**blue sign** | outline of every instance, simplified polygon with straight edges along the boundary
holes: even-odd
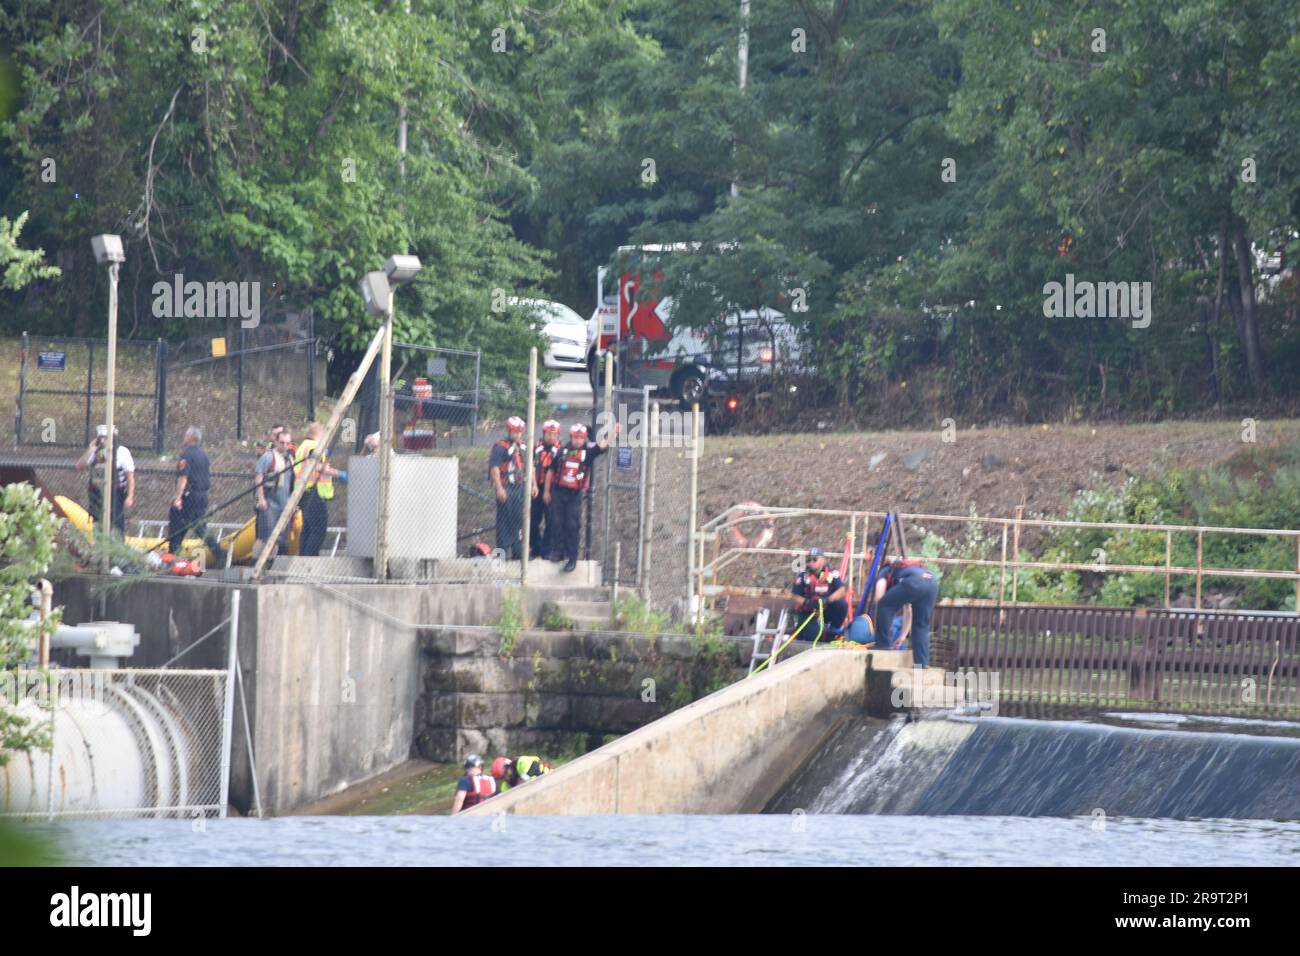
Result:
[[[624,471],[632,470],[633,464],[633,449],[630,447],[618,447],[617,450],[616,464],[618,469]]]
[[[44,371],[66,371],[66,352],[62,351],[38,351],[38,358],[37,369]]]

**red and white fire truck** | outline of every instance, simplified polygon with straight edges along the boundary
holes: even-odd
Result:
[[[612,277],[607,267],[597,269],[597,307],[588,322],[588,369],[594,390],[602,382],[604,353],[612,349],[623,366],[618,380],[634,387],[648,386],[665,391],[686,404],[703,401],[710,393],[748,384],[780,362],[789,367],[798,362],[799,351],[796,337],[782,313],[769,308],[733,312],[715,326],[724,331],[709,333],[697,327],[706,323],[674,322],[673,296],[664,292],[662,274],[653,270],[652,260],[666,253],[691,250],[691,245],[682,244],[626,246],[618,248],[621,270],[616,288],[607,288]]]

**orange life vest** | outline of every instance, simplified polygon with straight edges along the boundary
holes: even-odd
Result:
[[[488,774],[479,774],[470,778],[474,788],[467,793],[461,808],[468,809],[496,794],[496,780]]]
[[[589,482],[588,451],[586,447],[575,449],[570,446],[564,449],[562,454],[558,457],[555,467],[557,471],[556,483],[562,488],[573,490],[586,490]]]

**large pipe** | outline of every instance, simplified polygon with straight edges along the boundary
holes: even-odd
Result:
[[[52,730],[53,745],[50,751],[35,750],[16,754],[0,770],[0,812],[33,815],[118,811],[163,816],[191,803],[195,748],[187,725],[160,697],[140,683],[131,684],[90,681],[90,692],[59,700],[52,709],[29,697],[17,702],[17,714]]]

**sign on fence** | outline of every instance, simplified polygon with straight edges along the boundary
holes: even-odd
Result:
[[[37,367],[39,371],[57,371],[61,372],[66,370],[66,365],[67,353],[64,351],[39,351]]]

